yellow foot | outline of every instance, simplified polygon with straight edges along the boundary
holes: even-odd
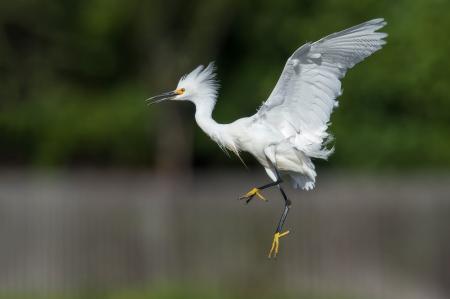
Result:
[[[267,201],[267,199],[260,193],[260,189],[256,188],[254,188],[252,189],[244,195],[239,198],[240,200],[245,199],[246,199],[246,203],[248,203],[252,200],[255,195],[261,200],[263,201]]]
[[[270,251],[268,255],[268,258],[274,258],[277,256],[279,249],[279,240],[280,238],[289,234],[289,231],[286,231],[282,233],[278,232],[275,233]]]

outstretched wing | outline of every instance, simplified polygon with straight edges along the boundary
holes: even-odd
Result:
[[[341,84],[340,80],[345,74],[347,70],[381,48],[385,43],[384,39],[388,34],[375,32],[387,23],[382,19],[375,19],[350,28],[327,36],[313,43],[307,43],[296,50],[288,60],[280,77],[274,89],[268,99],[261,107],[255,117],[262,121],[267,121],[287,138],[291,138],[295,147],[312,157],[325,158],[330,154],[329,150],[324,149],[323,143],[328,139],[329,135],[326,131],[332,110],[338,103],[335,99],[341,95]]]

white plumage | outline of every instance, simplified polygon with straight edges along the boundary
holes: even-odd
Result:
[[[180,80],[176,90],[163,95],[163,99],[188,100],[194,103],[196,107],[195,117],[198,124],[207,134],[223,148],[228,149],[239,155],[239,151],[248,151],[261,163],[272,180],[277,182],[278,174],[283,178],[290,178],[294,187],[310,190],[314,187],[316,174],[311,158],[325,159],[334,151],[325,147],[331,138],[327,131],[331,113],[338,103],[335,99],[342,94],[340,80],[345,74],[347,70],[381,48],[387,35],[376,31],[387,23],[382,19],[375,19],[327,36],[313,43],[307,43],[297,49],[287,61],[282,73],[272,93],[255,115],[239,119],[229,124],[218,124],[211,117],[217,96],[218,83],[215,78],[215,66],[211,63],[205,68],[201,65]]]

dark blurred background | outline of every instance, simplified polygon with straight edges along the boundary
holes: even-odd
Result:
[[[0,298],[110,298],[114,299],[171,298],[450,298],[450,117],[450,14],[449,0],[379,0],[187,1],[99,0],[81,1],[15,0],[0,3]],[[248,207],[234,200],[241,194],[267,181],[262,169],[248,154],[243,156],[249,168],[245,169],[237,158],[227,156],[194,124],[194,107],[187,103],[167,103],[147,108],[144,99],[175,87],[180,77],[200,64],[216,61],[221,87],[214,118],[223,123],[253,114],[270,93],[290,53],[305,43],[376,17],[384,17],[389,24],[381,30],[389,34],[385,48],[351,70],[343,80],[344,93],[332,118],[331,132],[335,135],[336,152],[327,162],[317,161],[319,177],[316,190],[309,192],[288,190],[295,204],[287,224],[292,233],[282,241],[280,256],[276,262],[265,259],[274,227],[283,206],[277,192],[268,191],[269,203],[252,202]]]

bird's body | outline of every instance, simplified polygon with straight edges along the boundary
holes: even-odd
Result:
[[[290,178],[293,183],[294,187],[301,186],[308,188],[307,181],[313,181],[315,177],[314,167],[310,158],[303,153],[295,148],[293,143],[276,127],[254,116],[242,118],[230,124],[218,124],[208,115],[196,116],[196,120],[202,130],[218,143],[220,147],[233,152],[238,155],[241,150],[252,154],[265,169],[268,175],[273,181],[277,181],[277,171],[280,176]]]
[[[176,90],[162,95],[162,99],[158,96],[157,102],[167,99],[178,100],[188,100],[194,103],[196,107],[195,118],[200,128],[224,149],[230,150],[238,155],[240,151],[250,152],[264,168],[273,182],[258,188],[254,188],[243,197],[248,201],[255,195],[265,199],[258,191],[273,186],[278,186],[285,200],[285,209],[276,231],[270,255],[278,252],[278,239],[285,234],[281,230],[290,207],[290,203],[280,184],[286,178],[290,179],[294,187],[309,190],[314,188],[316,175],[313,158],[326,159],[333,152],[333,148],[329,149],[327,145],[331,138],[327,131],[331,113],[338,103],[336,99],[342,93],[340,79],[345,76],[346,71],[381,48],[387,35],[376,31],[386,24],[383,19],[375,19],[327,36],[313,43],[306,43],[295,51],[287,61],[282,73],[274,89],[269,97],[254,115],[239,119],[229,124],[219,124],[211,117],[218,93],[218,85],[215,79],[215,66],[211,63],[205,68],[201,65],[180,80]]]

